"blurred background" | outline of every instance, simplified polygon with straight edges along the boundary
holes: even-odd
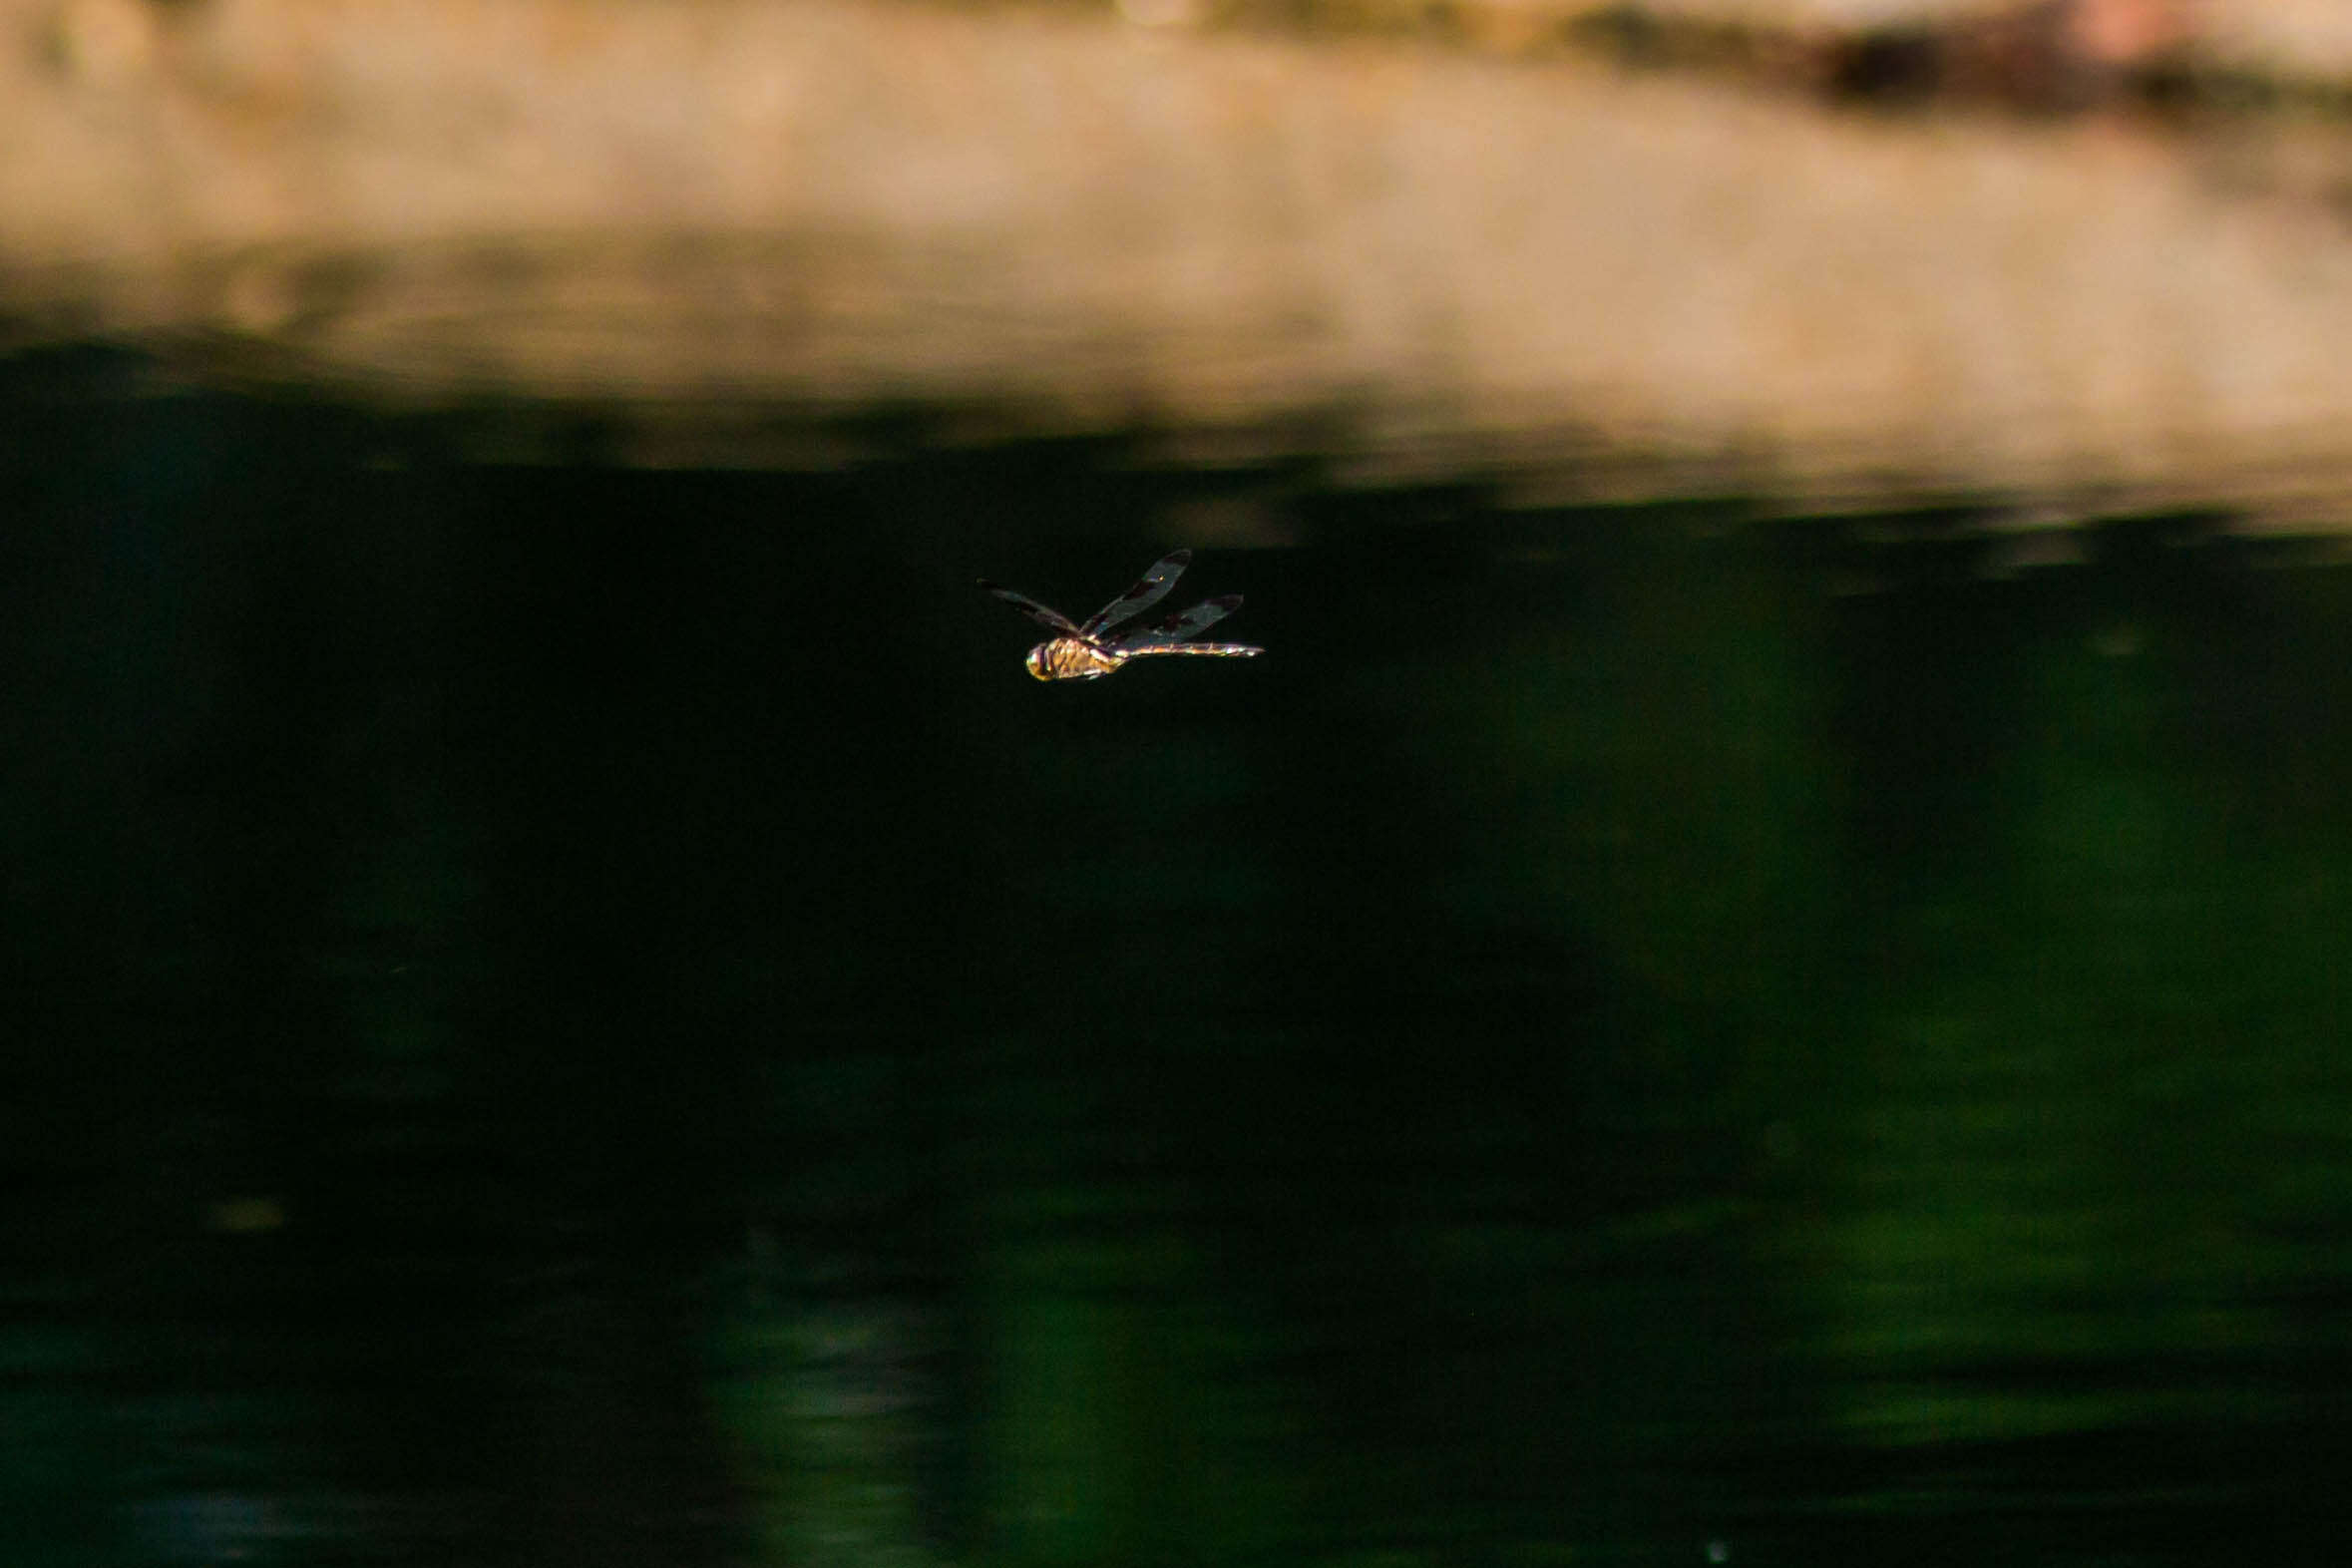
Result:
[[[1308,1565],[2340,1563],[2352,1533],[2352,6],[2243,0],[0,0],[0,1560],[10,1564]],[[1196,555],[1170,605],[1237,591],[1254,662],[1148,660],[1105,682],[1039,687],[1020,668],[1035,629],[973,587],[983,574],[1082,617],[1176,545]]]

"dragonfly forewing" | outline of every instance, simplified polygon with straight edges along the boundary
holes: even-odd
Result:
[[[1103,633],[1155,604],[1168,593],[1191,560],[1190,549],[1179,549],[1158,561],[1130,588],[1087,621],[1077,633],[1091,639],[1099,639]]]
[[[1027,596],[984,580],[980,580],[980,586],[989,593],[1012,605],[1034,621],[1048,629],[1067,636],[1083,636],[1078,627],[1061,613]]]

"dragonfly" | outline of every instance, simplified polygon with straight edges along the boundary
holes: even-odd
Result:
[[[1265,650],[1246,644],[1189,641],[1243,603],[1239,593],[1213,597],[1161,620],[1114,631],[1163,599],[1192,559],[1190,550],[1181,548],[1156,562],[1134,585],[1082,624],[1029,597],[981,579],[980,587],[1011,605],[1055,635],[1030,649],[1024,661],[1028,672],[1039,681],[1092,679],[1112,673],[1134,658],[1163,655],[1252,658]]]

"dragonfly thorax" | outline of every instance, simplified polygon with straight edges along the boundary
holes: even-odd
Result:
[[[1032,647],[1026,657],[1026,668],[1033,677],[1041,681],[1096,678],[1117,669],[1125,660],[1121,655],[1075,637],[1057,637]]]

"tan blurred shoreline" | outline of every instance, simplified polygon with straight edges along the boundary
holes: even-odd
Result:
[[[1360,477],[1495,473],[1558,497],[1763,492],[1817,506],[1988,494],[2081,511],[2216,504],[2288,524],[2352,518],[2352,137],[2330,115],[2274,114],[2185,133],[2137,114],[1869,113],[1700,75],[1627,73],[1567,52],[1517,56],[1389,38],[1137,27],[1096,11],[965,11],[853,0],[0,0],[0,314],[11,342],[128,339],[201,373],[309,385],[411,407],[493,397],[582,404],[613,419],[633,462],[765,462],[778,427],[884,407],[933,411],[974,435],[1162,432],[1173,458],[1313,448]]]

